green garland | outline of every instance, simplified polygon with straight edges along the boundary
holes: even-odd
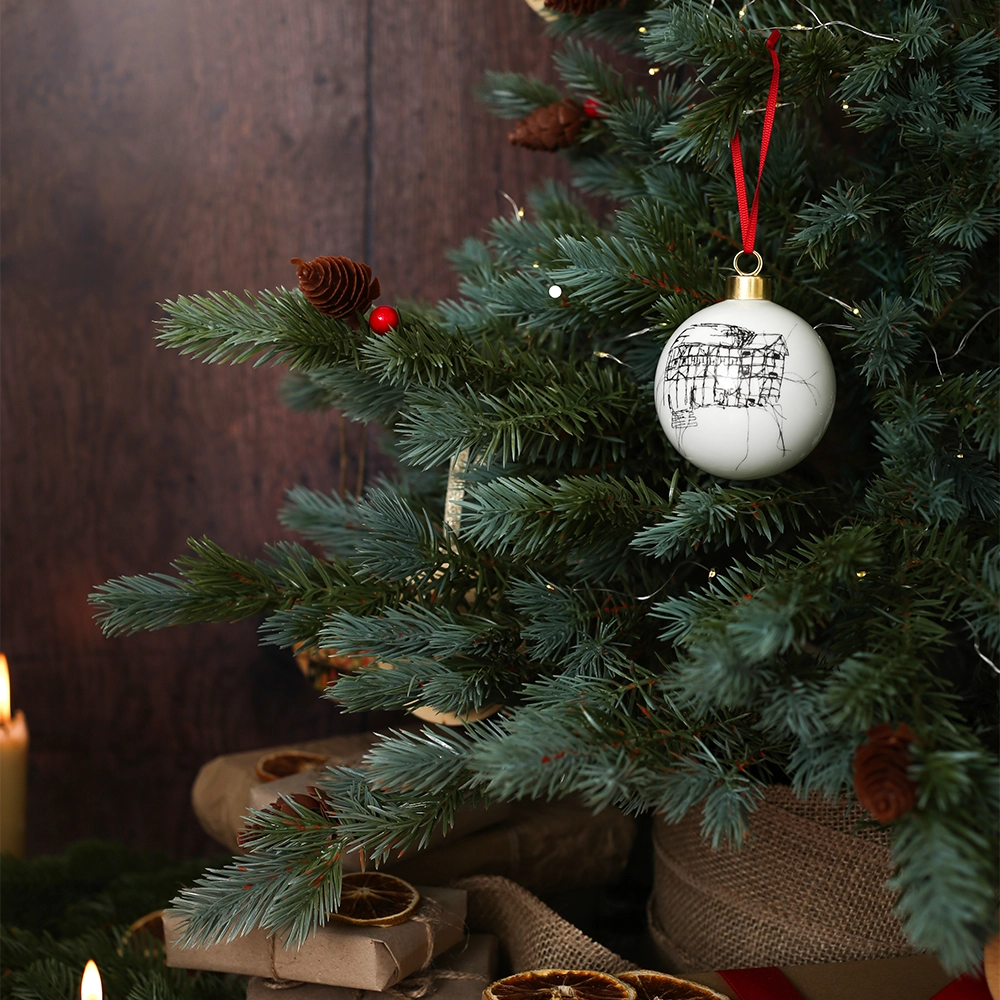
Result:
[[[150,912],[165,907],[181,887],[192,882],[211,862],[204,859],[171,862],[159,854],[134,852],[120,845],[87,840],[71,846],[64,855],[25,861],[5,854],[0,865],[0,998],[18,1000],[77,1000],[84,963],[93,957],[101,973],[105,1000],[243,1000],[247,984],[244,977],[166,968],[163,944],[146,932],[130,934],[129,925]]]

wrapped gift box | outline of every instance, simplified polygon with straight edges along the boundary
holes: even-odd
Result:
[[[390,993],[363,991],[336,986],[303,983],[287,994],[289,1000],[400,1000],[400,993],[404,996],[419,993],[426,988],[425,996],[430,1000],[480,1000],[483,988],[496,978],[498,957],[498,939],[492,935],[474,934],[437,958],[429,969],[414,974],[397,984]],[[249,981],[246,1000],[275,1000],[275,990],[272,980],[255,977]],[[461,978],[450,978],[434,975],[441,970],[460,974]]]
[[[225,972],[276,979],[297,980],[381,992],[429,964],[430,960],[460,942],[465,935],[466,893],[459,889],[418,887],[422,900],[411,918],[392,927],[359,926],[333,921],[320,928],[298,948],[283,947],[278,939],[261,928],[235,940],[201,947],[178,947],[185,918],[177,911],[166,910],[163,915],[167,966]]]
[[[447,843],[449,847],[457,840],[501,822],[509,817],[510,807],[505,803],[497,803],[487,807],[471,808],[459,808],[455,813],[454,824],[446,836],[438,826],[432,833],[425,848],[421,849],[414,847],[406,850],[384,866],[386,870],[399,874],[396,867],[401,859],[407,859],[424,851],[431,851]],[[279,796],[307,792],[308,788],[314,785],[320,776],[318,771],[308,770],[284,778],[251,786],[247,808],[262,809],[278,800]],[[359,851],[353,851],[344,855],[342,864],[344,873],[362,871]],[[430,884],[437,884],[451,881],[449,876],[437,877],[437,873],[432,870],[426,875],[399,875],[411,881],[420,881]]]
[[[329,765],[357,767],[376,739],[373,733],[363,733],[221,756],[210,761],[201,768],[192,787],[192,805],[199,822],[207,833],[234,852],[239,850],[237,838],[244,827],[248,809],[263,809],[281,797],[304,792],[317,781],[319,774],[317,770],[307,770],[270,781],[260,781],[256,764],[264,757],[288,751],[304,751],[325,756]],[[509,811],[506,804],[497,804],[487,808],[458,810],[449,838],[457,837],[486,828],[505,819]],[[361,871],[360,859],[355,855],[344,857],[344,871]],[[437,830],[432,836],[428,848],[444,842],[445,835]]]
[[[673,973],[684,978],[707,986],[733,1000],[840,1000],[870,998],[878,1000],[931,1000],[941,994],[941,1000],[990,1000],[983,980],[952,985],[954,977],[948,975],[932,955],[918,955],[897,958],[783,967],[779,970],[756,969],[734,970],[725,972]]]
[[[626,863],[635,833],[635,821],[614,808],[596,814],[571,797],[557,802],[521,802],[457,811],[455,825],[446,837],[436,830],[425,850],[412,850],[387,862],[383,869],[414,883],[445,884],[466,876],[484,874],[508,876],[538,894],[560,892],[610,881],[619,875]],[[357,766],[376,738],[371,733],[354,735],[222,756],[203,766],[192,789],[193,808],[204,830],[235,852],[247,809],[265,807],[280,796],[303,792],[316,781],[316,771],[307,771],[264,783],[256,775],[256,765],[262,756],[284,750],[301,750],[327,755],[331,764]],[[344,858],[344,871],[361,869],[356,853]]]
[[[256,770],[257,762],[266,755],[292,749],[316,753],[327,757],[329,765],[357,766],[376,738],[370,733],[360,733],[301,743],[290,746],[261,749],[217,757],[202,766],[197,775],[191,792],[192,806],[199,823],[208,834],[234,852],[238,850],[237,835],[244,825],[244,817],[250,801],[251,789],[261,783]],[[279,788],[270,800],[277,799]],[[304,790],[304,786],[291,791]]]

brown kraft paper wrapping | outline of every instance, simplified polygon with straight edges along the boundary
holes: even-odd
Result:
[[[456,815],[456,823],[445,839],[437,829],[427,849],[407,851],[401,859],[391,858],[383,868],[413,883],[446,884],[458,878],[479,874],[503,875],[538,893],[562,892],[615,879],[624,868],[635,833],[635,821],[614,808],[595,814],[572,797],[552,803],[541,801],[497,804],[487,809],[461,809]],[[257,781],[255,763],[267,752],[298,749],[329,755],[331,765],[357,765],[376,737],[366,733],[221,756],[203,766],[192,790],[192,802],[201,825],[211,836],[237,852],[236,835],[243,825],[247,808],[266,805],[282,794],[301,792],[316,781],[316,772],[304,772],[264,784]],[[356,855],[345,858],[345,871],[359,869]]]
[[[479,1000],[484,988],[496,979],[498,956],[498,941],[494,935],[473,934],[436,959],[431,969],[411,975],[386,992],[359,991],[345,987],[303,983],[288,994],[289,1000],[406,1000],[411,997],[423,996],[435,1000]],[[277,1000],[272,981],[255,976],[248,983],[247,1000]],[[435,976],[435,972],[458,973],[462,978]]]
[[[440,847],[386,864],[385,870],[409,881],[437,884],[475,875],[499,875],[513,880],[535,893],[548,894],[604,883],[617,877],[625,867],[635,834],[635,821],[616,809],[608,808],[596,814],[577,800],[571,797],[554,802],[536,801],[511,803],[508,820],[488,829],[446,842]]]
[[[259,749],[217,757],[202,766],[193,785],[191,795],[192,806],[199,823],[208,834],[234,852],[238,851],[237,833],[242,829],[252,786],[260,784],[256,772],[256,762],[264,755],[284,750],[301,750],[328,756],[328,764],[339,766],[357,766],[375,741],[375,735],[371,733],[360,733],[277,747]],[[274,799],[279,797],[276,789]]]
[[[260,782],[255,766],[262,756],[286,750],[302,750],[327,756],[329,766],[358,766],[376,738],[374,734],[362,733],[279,747],[261,749],[218,757],[201,767],[192,789],[192,806],[202,828],[214,838],[234,852],[239,852],[237,836],[244,827],[248,809],[263,809],[284,795],[304,792],[321,777],[317,770],[308,770],[269,782]],[[487,808],[462,808],[457,811],[454,826],[447,836],[449,841],[480,830],[502,821],[507,817],[510,808],[504,803],[497,803]],[[359,856],[355,853],[344,858],[344,872],[361,871]],[[444,842],[445,835],[436,829],[430,839],[430,849]],[[418,852],[414,849],[406,852],[407,857]]]
[[[422,900],[411,919],[389,927],[355,926],[334,920],[319,929],[299,948],[286,948],[261,928],[235,940],[202,947],[181,948],[176,945],[183,928],[183,915],[168,909],[163,915],[166,944],[166,964],[170,967],[197,969],[349,987],[355,989],[382,991],[427,965],[432,958],[463,940],[467,893],[456,889],[418,887]]]
[[[431,832],[426,848],[412,847],[397,855],[381,867],[396,874],[397,867],[407,859],[445,845],[449,849],[457,840],[507,820],[511,807],[502,801],[485,807],[461,807],[455,811],[453,827],[445,834],[439,825]],[[278,800],[279,796],[304,792],[320,778],[320,771],[310,770],[270,782],[252,785],[247,808],[262,809]],[[345,854],[342,860],[344,873],[358,872],[362,870],[359,851],[355,849]],[[442,877],[417,877],[401,876],[412,882],[419,881],[431,884],[451,882],[451,875]]]

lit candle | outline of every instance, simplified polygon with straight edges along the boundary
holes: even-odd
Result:
[[[0,851],[23,857],[25,844],[27,767],[29,736],[24,711],[19,711],[11,719],[10,698],[10,680],[6,657],[0,653]]]
[[[103,991],[101,977],[97,966],[93,959],[87,961],[81,981],[80,994],[81,1000],[103,1000]]]

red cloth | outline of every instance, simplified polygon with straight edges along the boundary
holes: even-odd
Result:
[[[720,970],[719,974],[736,993],[741,1000],[803,1000],[801,995],[777,966],[745,969]]]
[[[964,974],[951,982],[931,998],[931,1000],[993,1000],[985,979],[982,975]]]
[[[720,970],[719,974],[736,994],[739,1000],[804,1000],[801,995],[778,967],[763,967],[746,969]],[[964,974],[951,982],[929,1000],[993,1000],[983,975]]]

